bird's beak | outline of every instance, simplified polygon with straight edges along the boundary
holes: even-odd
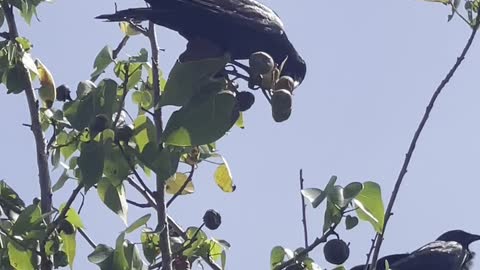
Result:
[[[470,239],[470,243],[472,243],[476,241],[480,240],[480,235],[471,234],[469,238],[470,238],[469,241]]]

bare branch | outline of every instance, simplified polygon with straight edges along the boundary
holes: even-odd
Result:
[[[369,268],[375,270],[378,258],[378,257],[383,240],[388,221],[392,214],[392,210],[401,185],[405,175],[406,175],[410,161],[415,149],[416,144],[427,121],[438,97],[447,84],[454,75],[458,68],[461,64],[470,48],[472,44],[480,24],[480,10],[479,8],[477,15],[475,24],[474,24],[472,32],[466,44],[456,62],[436,89],[431,98],[425,112],[413,137],[411,142],[403,164],[397,179],[385,213],[385,218],[382,233],[378,235],[375,246],[374,252],[372,258],[372,267]]]

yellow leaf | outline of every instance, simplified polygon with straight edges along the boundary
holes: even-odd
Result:
[[[50,108],[53,104],[56,98],[56,90],[55,83],[53,77],[51,73],[43,63],[38,59],[35,60],[36,67],[37,65],[38,76],[40,83],[41,87],[39,89],[39,94],[40,98],[44,103],[45,107]]]
[[[185,183],[188,179],[188,175],[181,173],[177,173],[173,175],[173,176],[166,180],[166,192],[173,195],[180,191],[180,190]],[[191,180],[190,180],[181,193],[181,195],[185,195],[190,194],[194,192],[194,186]]]
[[[119,24],[122,32],[126,35],[128,36],[132,36],[140,34],[140,32],[139,32],[131,26],[129,22],[120,22]]]
[[[214,175],[215,181],[220,188],[225,192],[231,192],[235,191],[236,186],[233,183],[233,181],[230,170],[227,164],[228,163],[223,163],[219,166],[218,166],[216,170]]]

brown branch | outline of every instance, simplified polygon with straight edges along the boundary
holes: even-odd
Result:
[[[371,257],[374,250],[376,241],[379,235],[377,234],[376,233],[374,239],[371,239],[371,246],[368,253],[366,254],[367,258],[365,265],[363,269],[366,270],[368,270],[369,266],[369,262]]]
[[[301,199],[302,219],[303,228],[304,234],[304,240],[305,248],[309,247],[308,246],[308,232],[306,214],[306,206],[304,197],[300,192]],[[303,171],[301,168],[299,177],[300,181],[300,190],[303,190],[304,188],[304,184]]]
[[[116,114],[113,124],[113,128],[116,129],[117,125],[121,115],[121,112],[124,106],[126,97],[128,93],[128,83],[130,74],[129,73],[129,69],[130,65],[128,62],[125,67],[125,79],[123,83],[123,91],[122,96],[120,102],[119,108]]]
[[[116,48],[112,52],[112,59],[115,60],[118,56],[120,52],[124,47],[127,43],[128,39],[129,41],[129,36],[127,35],[125,35],[120,42]]]
[[[46,148],[45,138],[41,126],[39,116],[38,107],[35,96],[34,90],[31,79],[30,74],[22,64],[22,75],[25,79],[26,87],[25,91],[31,120],[31,125],[30,127],[34,136],[36,146],[37,158],[37,164],[39,172],[39,181],[41,193],[41,205],[42,213],[47,213],[51,211],[52,207],[52,202],[51,181],[49,171],[48,158]],[[7,23],[8,24],[9,34],[12,40],[16,39],[19,35],[14,16],[12,6],[6,1],[2,1],[2,6]],[[48,216],[45,219],[47,223],[51,222]]]
[[[50,212],[52,208],[52,199],[51,180],[49,172],[48,158],[45,137],[40,123],[38,107],[29,71],[21,64],[22,76],[26,85],[25,92],[29,110],[31,122],[31,128],[34,138],[36,147],[37,163],[39,174],[39,181],[41,197],[41,201],[40,203],[41,209],[43,214]],[[1,1],[1,4],[8,27],[10,40],[15,40],[19,35],[14,16],[12,5],[5,1]],[[46,254],[44,244],[40,248],[40,253],[42,254],[41,265],[41,270],[48,270],[52,269],[50,261]],[[45,221],[48,225],[51,221],[51,218],[48,214],[45,218]]]
[[[172,256],[170,243],[169,230],[167,225],[168,221],[166,212],[165,195],[165,180],[158,173],[156,176],[156,191],[154,196],[157,206],[157,231],[160,231],[160,247],[162,259],[162,270],[172,270]],[[163,131],[162,114],[161,108],[157,106],[160,102],[160,83],[158,62],[159,60],[159,53],[156,36],[154,23],[150,21],[148,29],[147,36],[150,42],[151,49],[153,82],[154,104],[154,120],[157,131],[157,141],[159,142]]]
[[[476,21],[473,27],[472,32],[466,44],[456,62],[436,89],[431,98],[421,121],[413,137],[401,169],[396,182],[385,213],[384,225],[381,233],[378,235],[372,259],[372,267],[369,269],[376,269],[377,260],[384,237],[383,237],[390,217],[392,214],[392,210],[401,185],[405,175],[406,175],[410,161],[415,149],[417,142],[426,123],[438,97],[447,84],[453,76],[464,59],[472,44],[480,24],[480,8],[477,14]]]
[[[191,169],[188,177],[185,182],[184,182],[180,188],[167,203],[166,205],[167,209],[174,201],[178,196],[182,194],[182,193],[190,182],[191,182],[194,174],[195,168],[195,166],[193,165],[191,165]]]

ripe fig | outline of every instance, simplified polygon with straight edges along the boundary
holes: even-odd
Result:
[[[288,119],[291,113],[292,103],[292,97],[291,93],[287,90],[284,89],[274,90],[271,100],[272,111],[272,115],[274,119],[276,122],[280,122],[284,121]]]
[[[255,96],[250,92],[246,91],[242,91],[236,94],[236,103],[240,111],[245,111],[251,108],[255,101]]]
[[[251,71],[252,75],[262,75],[268,73],[272,71],[274,67],[274,61],[272,57],[268,54],[264,52],[256,52],[252,54],[251,53],[249,60],[249,64]]]
[[[207,210],[203,218],[204,223],[207,228],[211,230],[214,230],[218,228],[221,224],[221,217],[219,213],[212,209],[208,209],[210,210]]]
[[[131,138],[133,135],[133,127],[129,125],[123,125],[116,129],[115,134],[115,140],[117,141],[128,142]]]
[[[108,123],[109,121],[106,115],[102,114],[100,114],[96,116],[94,121],[90,128],[91,132],[96,135],[104,130],[108,127]]]
[[[291,92],[293,92],[294,88],[294,80],[289,76],[283,76],[279,78],[275,84],[273,89],[275,90],[284,89],[288,90]]]
[[[68,101],[72,101],[72,99],[70,95],[71,91],[69,87],[67,85],[63,84],[59,86],[58,86],[56,90],[57,92],[56,99],[59,101],[63,102]]]
[[[333,240],[329,240],[324,246],[324,250],[323,248],[325,258],[328,262],[336,265],[340,265],[344,263],[348,258],[349,256],[349,248],[347,244],[342,240],[338,239],[331,239]]]
[[[71,223],[64,219],[60,222],[58,229],[59,227],[59,231],[63,231],[66,234],[73,234],[75,232],[75,228],[74,227]]]

